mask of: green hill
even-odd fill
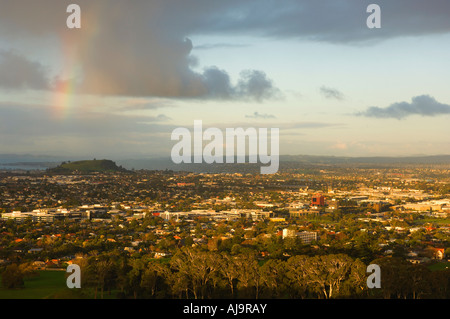
[[[118,167],[114,161],[104,159],[102,160],[97,160],[87,160],[71,162],[64,162],[60,165],[54,168],[51,168],[47,170],[49,173],[62,174],[70,174],[75,173],[84,174],[98,172],[103,173],[126,172],[130,172],[122,167]]]

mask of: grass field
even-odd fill
[[[418,225],[422,225],[428,223],[439,225],[450,225],[450,218],[438,218],[426,217],[428,218],[420,219],[415,221],[414,224]]]
[[[39,271],[39,276],[23,280],[25,287],[20,289],[6,289],[1,286],[1,275],[0,278],[0,300],[9,299],[95,299],[95,294],[94,289],[90,288],[74,289],[68,289],[66,282],[66,271],[43,271]],[[117,291],[112,291],[111,293],[105,292],[102,299],[115,299],[117,295]],[[102,297],[99,290],[96,297],[99,299]]]
[[[436,263],[429,266],[428,268],[433,271],[440,270],[450,269],[450,262],[438,262],[440,263]]]
[[[39,276],[31,278],[25,280],[25,287],[21,289],[6,289],[0,286],[0,299],[53,299],[57,298],[64,299],[68,299],[79,298],[79,294],[77,292],[67,288],[66,284],[65,271],[39,271]]]

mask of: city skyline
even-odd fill
[[[21,0],[13,2],[2,1],[0,16],[0,85],[1,153],[125,158],[168,157],[174,143],[170,138],[171,132],[178,127],[192,128],[195,120],[202,120],[206,127],[280,128],[280,155],[399,156],[449,154],[447,124],[450,112],[450,97],[447,86],[449,76],[450,4],[444,1],[350,1],[313,3],[306,1],[286,1],[281,5],[274,1],[239,1],[217,2],[199,0],[181,1],[134,1],[132,5],[114,1],[75,1],[81,7],[81,29],[68,29],[66,23],[68,2],[47,0],[37,2]],[[381,29],[368,29],[366,6],[375,2],[381,6]]]

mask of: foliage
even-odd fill
[[[395,258],[386,258],[374,260],[382,269],[382,289],[368,290],[366,283],[366,264],[345,254],[314,255],[316,256],[296,255],[286,259],[270,259],[262,263],[254,253],[249,252],[232,255],[227,252],[211,251],[185,247],[178,250],[168,263],[162,263],[145,255],[139,258],[100,256],[88,259],[89,264],[84,267],[85,286],[101,292],[94,297],[103,298],[103,291],[119,291],[120,298],[184,298],[202,299],[215,298],[241,298],[246,299],[269,298],[296,298],[319,299],[344,298],[430,298],[440,293],[449,294],[449,279],[442,280],[444,271],[431,272],[423,266],[410,264]]]
[[[2,286],[8,289],[21,288],[24,286],[24,274],[21,270],[19,266],[16,264],[11,264],[6,267],[2,274]]]

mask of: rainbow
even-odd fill
[[[99,23],[90,24],[85,22],[81,29],[75,30],[63,30],[59,33],[60,45],[60,51],[62,69],[60,73],[59,77],[54,86],[52,94],[53,104],[53,109],[52,114],[55,119],[65,119],[69,118],[75,109],[80,106],[80,101],[78,97],[80,92],[80,78],[82,74],[82,59],[88,51],[92,49],[92,43],[94,42],[99,30]],[[83,21],[89,20],[96,21],[94,17],[85,15]]]
[[[55,119],[60,120],[68,118],[75,105],[75,100],[77,88],[76,77],[80,65],[76,61],[75,54],[70,49],[71,46],[68,39],[67,39],[62,32],[60,35],[61,43],[60,53],[61,57],[62,69],[54,85],[52,94],[53,98],[52,106],[53,105],[52,115]]]

